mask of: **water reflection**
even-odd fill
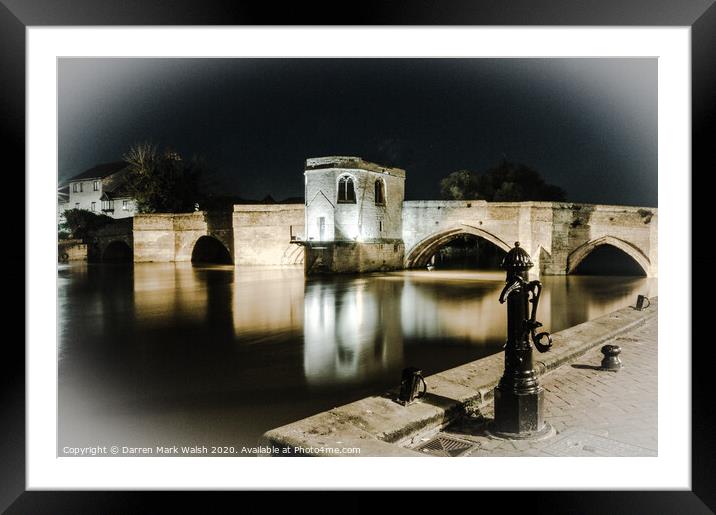
[[[501,272],[455,271],[410,271],[361,276],[304,280],[302,269],[247,269],[230,266],[201,266],[146,263],[133,266],[72,264],[60,265],[58,282],[60,446],[119,441],[146,446],[172,439],[177,442],[217,444],[253,444],[265,430],[394,386],[404,366],[419,366],[429,375],[500,350],[505,335],[505,309],[496,301],[505,278]],[[637,277],[570,277],[542,277],[545,287],[538,317],[552,333],[635,302],[637,294],[656,295],[656,280]]]
[[[233,306],[233,323],[234,335],[244,342],[257,341],[267,337],[271,338],[279,335],[295,335],[302,330],[304,317],[304,287],[303,268],[266,269],[240,270],[235,273],[233,288],[234,301]]]
[[[400,367],[403,360],[402,332],[400,326],[400,305],[402,284],[370,279],[338,280],[331,282],[310,282],[307,287],[305,297],[304,348],[304,371],[309,384],[325,384],[339,382],[364,382],[388,370]]]
[[[415,338],[452,338],[469,341],[478,344],[487,344],[505,338],[506,310],[496,301],[504,284],[504,272],[460,271],[449,271],[418,272],[412,271],[394,275],[396,279],[405,281],[401,310],[402,327],[406,337]]]

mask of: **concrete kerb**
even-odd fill
[[[361,456],[423,456],[417,452],[400,446],[424,434],[439,430],[466,412],[483,406],[490,402],[503,370],[503,354],[499,353],[425,378],[428,386],[426,395],[418,401],[406,407],[392,401],[398,390],[388,392],[381,396],[373,396],[270,430],[264,434],[265,441],[274,446],[299,450],[295,454],[310,456],[332,456],[345,455],[338,451],[331,453],[324,449],[359,448],[361,453],[349,454]],[[553,334],[553,348],[547,353],[538,355],[535,364],[539,375],[543,375],[575,360],[587,352],[624,332],[634,329],[658,314],[658,297],[653,297],[649,308],[641,312],[631,307],[624,308],[590,321]]]

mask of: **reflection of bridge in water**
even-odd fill
[[[193,266],[188,263],[139,263],[132,266],[79,264],[61,265],[58,292],[61,441],[70,444],[73,435],[89,434],[107,443],[132,433],[139,445],[149,433],[159,442],[171,435],[191,442],[211,434],[221,442],[257,438],[267,429],[375,393],[394,384],[404,366],[419,366],[429,373],[448,369],[500,350],[505,335],[504,308],[496,300],[504,281],[502,273],[470,271],[408,271],[305,279],[302,267],[265,269],[229,266]],[[556,331],[633,303],[637,294],[656,295],[656,279],[567,276],[541,278],[545,286],[539,314],[547,330]]]
[[[504,282],[504,273],[495,271],[405,271],[356,277],[305,281],[301,268],[272,268],[197,267],[187,264],[140,264],[126,270],[133,280],[134,288],[97,299],[103,303],[98,309],[128,311],[133,324],[150,331],[161,331],[167,326],[196,335],[200,345],[259,345],[276,341],[302,341],[303,368],[306,380],[315,384],[365,381],[388,370],[397,370],[403,365],[406,345],[416,341],[441,341],[447,344],[495,347],[501,345],[505,336],[505,308],[496,301]],[[557,331],[597,317],[633,303],[638,294],[656,295],[656,280],[636,277],[569,276],[565,277],[542,277],[544,287],[539,307],[539,316],[548,330]],[[126,331],[127,327],[104,327],[108,331]],[[112,324],[113,317],[108,317],[102,324]],[[107,274],[116,275],[118,270],[108,270]],[[200,327],[209,328],[204,337]],[[103,273],[89,268],[95,274]]]
[[[442,341],[447,344],[497,347],[505,338],[505,308],[496,301],[504,284],[504,273],[496,271],[410,271],[305,281],[301,268],[275,268],[193,267],[189,265],[147,264],[134,266],[134,287],[131,306],[138,323],[147,328],[167,324],[167,316],[178,326],[211,325],[212,340],[228,344],[257,345],[273,341],[302,340],[303,366],[306,380],[315,384],[365,381],[388,370],[397,370],[403,365],[405,346],[414,341]],[[633,303],[638,294],[656,295],[656,281],[645,277],[543,277],[544,288],[538,314],[548,330],[557,331],[594,318]]]
[[[391,274],[355,279],[342,283],[313,283],[306,288],[304,308],[304,368],[308,382],[316,384],[357,381],[392,370],[396,371],[405,363],[404,355],[413,341],[439,341],[446,345],[484,347],[485,355],[493,352],[504,343],[506,322],[505,308],[496,301],[504,284],[504,273],[462,272],[399,272]],[[655,295],[655,281],[636,277],[555,277],[546,279],[539,311],[547,329],[556,332],[628,305],[639,294]]]

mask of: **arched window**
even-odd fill
[[[338,197],[337,201],[340,203],[356,203],[356,199],[354,183],[353,178],[348,176],[344,176],[339,179],[338,188]]]
[[[380,179],[375,180],[375,205],[385,205],[385,183]]]

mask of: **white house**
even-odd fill
[[[120,161],[111,163],[100,164],[73,177],[61,184],[58,189],[58,206],[60,219],[66,209],[82,209],[109,216],[116,219],[131,217],[136,213],[136,203],[123,189],[123,179],[128,171],[126,162]]]

